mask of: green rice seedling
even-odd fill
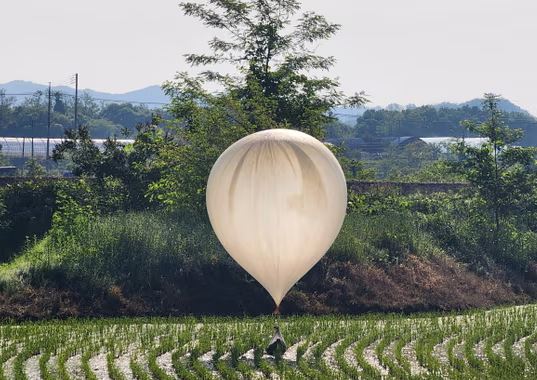
[[[54,379],[54,378],[47,366],[51,355],[49,351],[47,351],[41,355],[39,359],[39,365],[41,377],[44,380],[50,380]]]
[[[172,353],[172,365],[176,374],[180,379],[189,380],[196,380],[196,376],[187,369],[187,368],[181,360],[181,357],[184,352],[183,350],[178,350]]]
[[[360,371],[359,371],[354,367],[347,363],[347,361],[344,356],[345,351],[349,348],[356,339],[356,336],[352,335],[354,336],[349,337],[342,341],[340,345],[336,348],[335,353],[336,360],[341,371],[346,376],[350,379],[360,379],[361,377]]]
[[[467,336],[464,345],[464,354],[467,362],[470,368],[468,370],[475,374],[479,373],[483,373],[485,369],[485,363],[480,359],[476,355],[474,348],[476,345],[484,339],[484,335],[482,329],[476,328],[472,333]]]
[[[190,350],[190,355],[188,359],[190,366],[191,373],[187,371],[186,367],[185,365],[182,371],[190,374],[186,376],[194,376],[199,379],[208,380],[213,378],[212,373],[200,362],[199,358],[207,353],[211,351],[211,347],[212,342],[210,338],[212,331],[208,330],[205,332],[200,332],[199,338],[196,345]],[[183,333],[175,344],[183,345],[186,343],[188,338],[187,333]],[[176,374],[179,367],[183,365],[177,361],[175,370]],[[181,355],[185,355],[185,349],[184,347],[179,351]],[[174,356],[180,355],[173,352],[172,355],[172,364],[174,361]],[[172,347],[170,345],[167,350],[170,351]]]
[[[108,374],[111,379],[112,380],[126,380],[126,378],[116,365],[114,361],[114,354],[111,352],[109,352],[106,357]]]
[[[152,380],[151,376],[145,372],[145,371],[142,366],[138,363],[137,362],[135,358],[133,356],[130,361],[129,366],[132,372],[133,376],[136,380]]]
[[[380,334],[381,334],[381,338],[375,349],[375,353],[381,365],[385,368],[395,367],[395,363],[393,363],[392,359],[388,355],[386,351],[392,343],[395,343],[395,335],[393,330],[394,326],[390,323],[387,323]]]
[[[220,361],[217,361],[215,366],[218,371],[224,380],[240,380],[240,378],[238,374],[234,369],[233,367],[229,365],[226,361],[222,360],[218,360]]]
[[[263,374],[265,376],[272,376],[272,374],[277,373],[277,371],[276,367],[272,365],[269,361],[263,358],[262,358],[260,362],[259,369]]]
[[[461,374],[464,373],[466,365],[464,361],[455,355],[454,350],[455,346],[459,344],[462,340],[462,336],[458,334],[458,336],[449,340],[447,344],[447,354],[449,362],[451,366],[451,372],[453,377],[457,377]]]
[[[399,362],[395,353],[397,348],[400,343],[401,339],[396,338],[395,340],[391,340],[395,337],[391,337],[383,340],[377,347],[377,355],[381,364],[386,368],[391,375],[398,379],[405,380],[411,378],[410,374],[410,370],[407,370],[399,365]],[[393,344],[393,351],[394,359],[390,358],[384,351],[383,346],[386,347],[387,343]],[[383,342],[385,340],[388,342]]]
[[[499,355],[494,352],[493,347],[498,343],[504,338],[503,332],[495,332],[490,336],[486,339],[484,351],[488,361],[490,363],[488,375],[496,377],[502,374],[503,370],[501,369],[503,360]]]
[[[377,369],[370,365],[364,356],[364,352],[365,348],[371,345],[377,340],[379,335],[377,331],[371,331],[366,335],[359,340],[354,351],[356,356],[356,359],[359,365],[362,369],[364,374],[367,378],[374,379],[381,379],[381,374],[377,370]]]
[[[24,370],[24,365],[26,360],[35,355],[39,354],[39,350],[31,345],[29,345],[24,349],[16,356],[13,367],[13,373],[15,380],[28,380]]]
[[[0,353],[0,380],[7,380],[8,378],[4,372],[4,364],[7,360],[16,355],[17,351],[16,345],[15,344],[11,344],[10,346],[6,345],[2,347],[2,351]]]
[[[88,349],[82,354],[81,361],[81,363],[82,371],[86,379],[87,380],[98,380],[97,376],[95,374],[91,368],[89,361],[90,359],[97,350],[97,348],[96,347],[92,347]]]
[[[427,369],[431,378],[440,379],[442,378],[442,369],[439,360],[433,356],[433,350],[436,345],[442,343],[444,339],[444,333],[440,330],[433,329],[430,331],[424,331],[422,337],[416,341],[415,349],[418,362],[421,366]]]
[[[517,332],[511,330],[507,335],[504,341],[503,347],[505,356],[505,360],[502,362],[502,366],[506,367],[506,370],[514,377],[523,378],[526,367],[526,365],[523,359],[513,353],[512,347],[516,340],[518,340],[520,336]]]
[[[537,356],[536,352],[534,348],[537,343],[537,332],[535,332],[527,338],[524,344],[524,352],[529,364],[528,372],[528,376],[532,376],[529,378],[537,378]]]
[[[296,360],[298,364],[302,359],[307,349],[308,345],[308,343],[307,342],[304,342],[297,347],[296,356]],[[254,358],[255,356],[255,349],[254,351]]]
[[[289,346],[296,350],[297,362],[284,360],[278,362],[262,355],[271,335],[274,322],[273,318],[174,318],[106,319],[36,322],[0,325],[0,362],[4,364],[9,360],[9,374],[5,374],[6,365],[0,366],[0,380],[8,378],[26,379],[25,370],[29,359],[40,354],[39,363],[42,378],[69,379],[66,364],[69,358],[80,354],[83,374],[88,380],[97,378],[89,366],[90,359],[99,353],[106,353],[105,369],[113,380],[123,379],[124,374],[116,367],[116,358],[127,355],[135,379],[167,379],[171,377],[189,380],[238,379],[248,379],[256,377],[260,371],[265,377],[277,375],[286,380],[367,379],[381,378],[378,368],[364,352],[374,355],[389,377],[404,380],[422,378],[430,379],[537,378],[537,354],[535,348],[537,341],[537,307],[530,305],[522,307],[470,312],[460,316],[431,314],[417,315],[410,317],[390,315],[369,315],[361,317],[330,316],[324,317],[293,317],[280,319],[279,323]],[[158,358],[165,353],[171,354],[174,376],[160,368]],[[420,366],[426,369],[426,373],[412,374],[407,350],[416,357]],[[244,360],[244,353],[253,350],[253,361]],[[348,354],[352,351],[357,364],[348,361]],[[484,358],[477,354],[477,346],[483,347]],[[444,352],[448,358],[440,360],[436,355]],[[52,359],[57,365],[57,371],[50,366]]]
[[[158,350],[156,351],[152,351],[148,356],[148,366],[151,373],[156,379],[161,380],[173,380],[173,377],[167,374],[163,369],[159,367],[156,361],[157,355]]]
[[[403,332],[400,337],[397,341],[394,350],[395,357],[399,366],[405,374],[411,374],[411,368],[410,363],[407,358],[403,354],[403,348],[411,342],[411,336],[410,332]]]
[[[68,348],[63,350],[58,356],[58,378],[61,380],[70,380],[70,376],[69,375],[66,367],[66,363],[69,357],[70,357],[76,353],[76,346],[71,346]]]

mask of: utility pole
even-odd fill
[[[48,161],[49,157],[50,135],[51,121],[51,82],[49,82],[48,95],[48,112],[47,129],[47,133],[46,154],[46,158]]]
[[[78,127],[78,73],[76,73],[75,76],[75,107],[74,124],[75,129],[79,128]]]
[[[35,122],[33,119],[32,124],[32,129],[31,146],[31,157],[33,160],[34,156],[34,142],[35,126]]]

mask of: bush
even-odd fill
[[[22,248],[27,240],[35,236],[43,236],[50,227],[52,215],[55,209],[56,202],[55,183],[31,182],[25,182],[12,184],[0,189],[0,263],[8,260],[14,256],[16,252]]]
[[[117,294],[133,299],[141,298],[149,305],[145,309],[162,310],[164,303],[167,310],[183,313],[209,313],[218,310],[230,314],[240,314],[246,309],[252,311],[271,310],[272,302],[268,294],[227,255],[214,235],[206,219],[195,215],[154,212],[126,213],[104,216],[97,215],[81,218],[75,206],[65,203],[55,221],[50,233],[39,245],[39,250],[29,248],[19,261],[4,267],[0,274],[5,289],[15,289],[18,282],[21,286],[29,285],[35,288],[52,288],[70,291],[87,301],[100,297],[117,299]],[[73,215],[78,215],[76,220],[71,219]],[[112,311],[117,307],[108,305]]]
[[[93,213],[105,215],[126,210],[130,201],[125,194],[124,187],[116,178],[105,178],[99,181],[91,179],[63,180],[37,179],[9,184],[4,187],[0,188],[0,263],[8,261],[16,256],[28,241],[42,238],[51,227],[53,214],[57,211],[62,199],[68,198],[86,208],[80,211],[85,215],[90,209]]]
[[[164,279],[195,271],[206,264],[227,260],[227,256],[217,241],[209,225],[195,217],[144,212],[138,213],[124,213],[107,216],[93,217],[90,212],[80,213],[80,206],[73,203],[65,203],[63,208],[54,217],[55,224],[51,230],[49,243],[45,248],[45,254],[56,257],[57,262],[68,277],[77,278],[94,286],[105,289],[117,284],[123,286],[130,291],[137,291],[145,287],[158,288]]]
[[[481,199],[464,193],[457,194],[438,194],[427,196],[415,196],[410,199],[410,210],[420,219],[423,230],[429,234],[436,244],[452,256],[477,268],[484,268],[492,261],[516,270],[524,270],[531,261],[537,260],[537,234],[530,226],[520,223],[520,217],[513,217],[505,220],[496,238],[495,230],[490,213],[483,206]]]
[[[358,212],[351,212],[348,216],[338,237],[329,252],[329,258],[338,261],[350,261],[360,263],[374,262],[383,263],[397,262],[410,254],[422,256],[427,256],[438,253],[440,249],[435,246],[434,241],[425,230],[421,228],[419,221],[414,214],[407,211],[397,211],[393,210],[377,214],[366,214]]]

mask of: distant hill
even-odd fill
[[[340,122],[352,126],[354,126],[358,117],[362,116],[365,111],[369,109],[377,110],[400,111],[418,108],[413,104],[403,105],[395,103],[392,103],[384,107],[362,107],[357,109],[341,107],[334,108],[334,114]],[[467,106],[471,108],[473,107],[482,108],[482,99],[477,98],[461,103],[444,102],[430,105],[436,109],[446,108],[447,109],[459,109]],[[533,116],[526,110],[520,107],[507,99],[502,99],[499,103],[499,108],[504,112],[511,113],[509,112],[521,113],[526,115]]]
[[[90,89],[83,89],[79,90],[79,94],[86,93],[92,97],[99,100],[138,103],[142,103],[146,104],[150,107],[157,107],[168,103],[169,99],[158,85],[155,85],[124,93],[110,93],[97,91]],[[0,88],[9,94],[30,94],[40,90],[44,92],[48,90],[48,86],[27,81],[18,80],[0,84]],[[53,86],[53,91],[58,91],[72,95],[76,92],[74,88],[66,86]]]
[[[443,108],[456,109],[461,108],[465,106],[474,107],[482,107],[482,99],[477,98],[463,103],[455,103],[445,102],[433,105],[437,109]],[[512,112],[521,113],[525,114],[530,115],[530,113],[507,99],[503,99],[499,101],[499,107],[502,111],[507,112]]]
[[[86,93],[97,100],[137,103],[142,103],[146,104],[151,108],[158,107],[169,102],[169,98],[165,95],[160,86],[155,85],[123,93],[110,93],[97,91],[90,89],[81,89],[80,93]],[[415,104],[401,105],[393,102],[385,107],[362,107],[357,109],[353,108],[337,107],[333,110],[334,115],[342,122],[349,125],[354,125],[358,117],[362,115],[368,109],[373,109],[377,110],[384,109],[391,111],[399,111],[416,108]],[[4,84],[0,84],[0,89],[4,89],[6,93],[21,94],[32,93],[38,91],[47,91],[48,86],[43,84],[38,84],[33,82],[20,80],[16,80]],[[431,105],[438,109],[442,108],[457,109],[465,106],[474,107],[481,107],[482,100],[477,98],[461,103],[444,102]],[[530,113],[507,99],[502,99],[499,104],[501,109],[505,112],[516,112],[529,115]],[[71,95],[75,92],[74,88],[66,86],[53,86],[53,90],[60,91]]]

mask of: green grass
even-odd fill
[[[163,277],[177,278],[178,274],[175,268],[181,268],[181,273],[195,273],[205,267],[213,267],[235,265],[219,243],[207,220],[189,215],[170,215],[152,212],[140,212],[97,217],[93,220],[79,220],[68,228],[68,232],[56,226],[41,240],[28,243],[27,248],[11,262],[0,265],[0,289],[14,289],[28,282],[38,285],[57,281],[58,274],[68,282],[75,278],[86,287],[107,289],[114,285],[130,288],[134,291],[161,286],[159,282]],[[422,230],[416,220],[408,215],[388,213],[373,215],[352,213],[347,216],[341,232],[327,255],[335,261],[370,262],[393,262],[411,253],[426,256],[441,252],[434,244],[429,234]]]
[[[104,354],[106,358],[100,370],[107,371],[112,379],[120,380],[129,377],[118,363],[118,357],[126,357],[133,376],[137,379],[172,379],[178,377],[186,379],[237,379],[276,374],[285,379],[381,379],[385,370],[395,379],[512,379],[533,378],[537,371],[537,305],[470,312],[461,316],[451,314],[447,315],[420,314],[407,317],[392,315],[370,315],[359,317],[332,316],[326,317],[292,317],[279,319],[279,324],[293,355],[285,356],[280,360],[263,355],[261,348],[268,344],[275,321],[272,317],[234,319],[230,318],[207,318],[103,319],[56,321],[0,325],[0,379],[28,379],[26,364],[32,356],[39,355],[40,378],[73,378],[65,364],[69,358],[78,355],[79,365],[86,379],[98,378],[89,363],[95,355]],[[477,355],[476,346],[483,342],[485,357]],[[250,350],[255,353],[248,360],[244,355]],[[412,347],[413,355],[409,355],[407,347]],[[437,357],[443,351],[447,357]]]

